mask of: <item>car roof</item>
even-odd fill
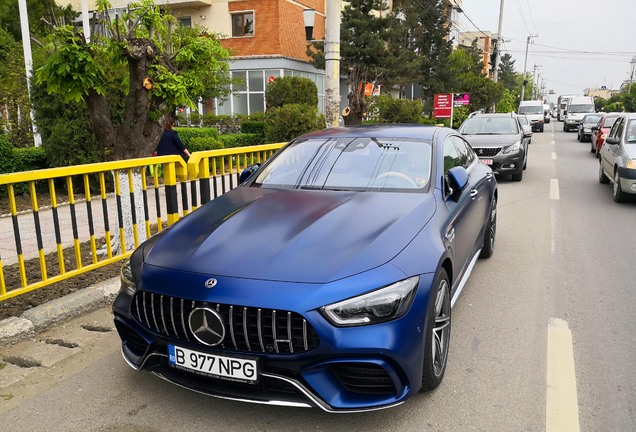
[[[517,116],[518,114],[510,112],[508,113],[488,113],[476,115],[472,118],[482,118],[486,117],[497,118],[513,118]]]
[[[363,137],[370,138],[374,137],[395,138],[415,138],[427,140],[432,140],[436,132],[442,130],[446,130],[450,133],[455,131],[449,128],[439,126],[429,125],[391,124],[377,124],[375,125],[367,125],[344,127],[339,127],[315,131],[302,135],[301,138],[328,138],[351,137]]]

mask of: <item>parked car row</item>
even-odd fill
[[[599,162],[598,178],[600,183],[605,184],[612,182],[613,186],[613,197],[616,202],[623,202],[636,196],[636,113],[619,113],[615,118],[612,126],[598,152]]]

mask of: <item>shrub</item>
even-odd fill
[[[288,141],[298,136],[311,131],[321,129],[325,127],[325,120],[324,115],[318,113],[316,105],[296,104],[289,104],[278,108],[269,109],[266,114],[265,133],[266,137],[266,141],[271,143]]]
[[[9,173],[14,172],[14,148],[4,134],[0,134],[0,173]]]
[[[202,122],[204,127],[215,127],[220,134],[233,133],[240,133],[240,124],[242,116],[237,116],[221,115],[217,116],[212,113],[203,114],[203,118]]]
[[[255,134],[260,135],[264,137],[265,135],[265,121],[256,121],[248,120],[241,123],[241,133],[250,134]]]
[[[224,148],[228,148],[243,147],[257,145],[264,143],[264,136],[257,134],[242,133],[240,134],[230,134],[220,135],[219,138],[222,142]]]
[[[190,142],[188,149],[191,152],[213,150],[225,148],[223,142],[217,137],[210,137],[212,136],[205,137],[201,136],[199,137],[193,137]]]
[[[295,77],[284,77],[277,78],[272,82],[267,85],[265,95],[267,102],[268,109],[277,108],[289,104],[304,104],[316,107],[318,102],[317,92],[317,88],[313,81],[307,78]]]
[[[370,108],[368,118],[383,123],[411,123],[416,124],[421,122],[423,106],[420,100],[395,99],[389,95],[381,95],[374,98]]]
[[[36,170],[44,169],[49,167],[47,162],[45,150],[41,147],[30,147],[28,148],[17,148],[13,150],[14,158],[14,172]]]
[[[218,138],[219,134],[218,130],[214,128],[210,127],[197,127],[193,128],[185,127],[177,127],[173,129],[178,133],[181,140],[188,150],[192,151],[190,148],[191,143],[193,138],[201,137],[206,138]]]

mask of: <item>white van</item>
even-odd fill
[[[577,130],[579,125],[586,114],[595,112],[595,106],[593,97],[585,96],[574,96],[569,100],[564,113],[563,130],[567,132],[571,130]]]
[[[529,121],[533,131],[544,132],[544,113],[543,102],[540,100],[528,100],[526,101],[521,101],[519,106],[518,113],[526,115]]]

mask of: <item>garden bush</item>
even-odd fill
[[[423,108],[421,100],[395,99],[389,95],[381,95],[373,98],[368,117],[371,120],[383,123],[396,123],[417,124],[421,122]]]
[[[288,104],[278,108],[268,109],[266,116],[265,130],[266,142],[273,143],[288,141],[298,136],[308,132],[325,128],[325,120],[324,115],[318,113],[316,105],[296,104]]]
[[[284,77],[277,78],[272,82],[267,85],[265,95],[267,102],[268,110],[290,104],[304,104],[316,107],[318,103],[318,91],[316,86],[311,79],[298,77]]]
[[[181,140],[186,147],[191,151],[190,146],[191,143],[194,138],[202,137],[205,138],[218,138],[219,134],[218,130],[216,128],[208,127],[177,127],[173,129],[178,133]]]
[[[223,147],[226,148],[244,147],[262,144],[264,143],[264,136],[258,134],[248,133],[241,133],[239,134],[230,134],[220,135],[219,138],[223,143]]]

